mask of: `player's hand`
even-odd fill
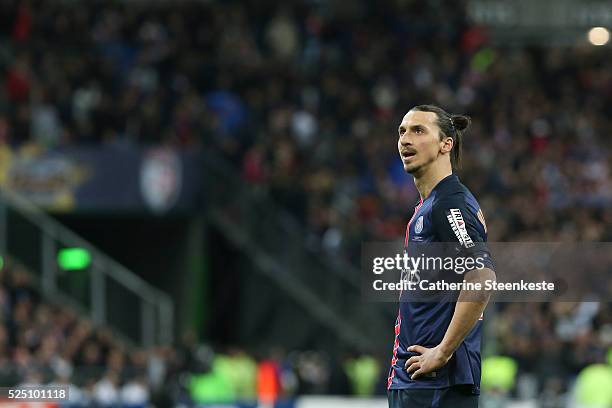
[[[418,345],[413,345],[408,348],[408,351],[420,353],[420,355],[409,358],[406,362],[405,367],[408,373],[412,373],[411,378],[413,380],[437,370],[447,364],[453,354],[448,355],[442,351],[440,347],[428,348]]]

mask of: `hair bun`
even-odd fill
[[[468,128],[471,122],[471,121],[470,117],[463,115],[451,115],[451,120],[456,130],[461,131],[463,131]]]

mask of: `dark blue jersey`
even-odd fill
[[[454,385],[471,385],[474,393],[479,393],[481,368],[481,347],[482,317],[458,348],[446,365],[434,373],[412,380],[405,368],[406,360],[419,353],[406,351],[412,344],[431,348],[440,344],[454,314],[455,302],[426,302],[410,301],[411,291],[405,291],[400,298],[400,305],[395,327],[395,339],[388,383],[388,389],[428,389],[443,388]],[[419,203],[407,227],[405,243],[405,249],[409,254],[411,248],[416,246],[421,247],[428,243],[451,243],[457,253],[484,258],[486,267],[493,268],[489,254],[483,243],[487,240],[486,224],[478,203],[469,190],[461,183],[456,175],[452,174],[440,181],[425,200]]]

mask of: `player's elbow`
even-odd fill
[[[489,268],[483,268],[482,270],[483,272],[481,277],[485,280],[483,281],[488,282],[495,283],[496,281],[496,275],[495,271]]]
[[[484,267],[486,268],[475,269],[468,272],[465,276],[466,282],[475,283],[479,283],[483,284],[487,281],[496,281],[496,274],[492,269]]]
[[[480,269],[476,269],[469,272],[465,275],[465,282],[468,283],[470,288],[477,288],[464,292],[462,298],[469,301],[480,302],[488,302],[492,292],[492,288],[496,280],[496,274],[491,268],[482,268]]]

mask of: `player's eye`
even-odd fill
[[[422,127],[418,127],[418,126],[414,128],[414,132],[418,134],[420,134],[424,133],[424,131]]]

